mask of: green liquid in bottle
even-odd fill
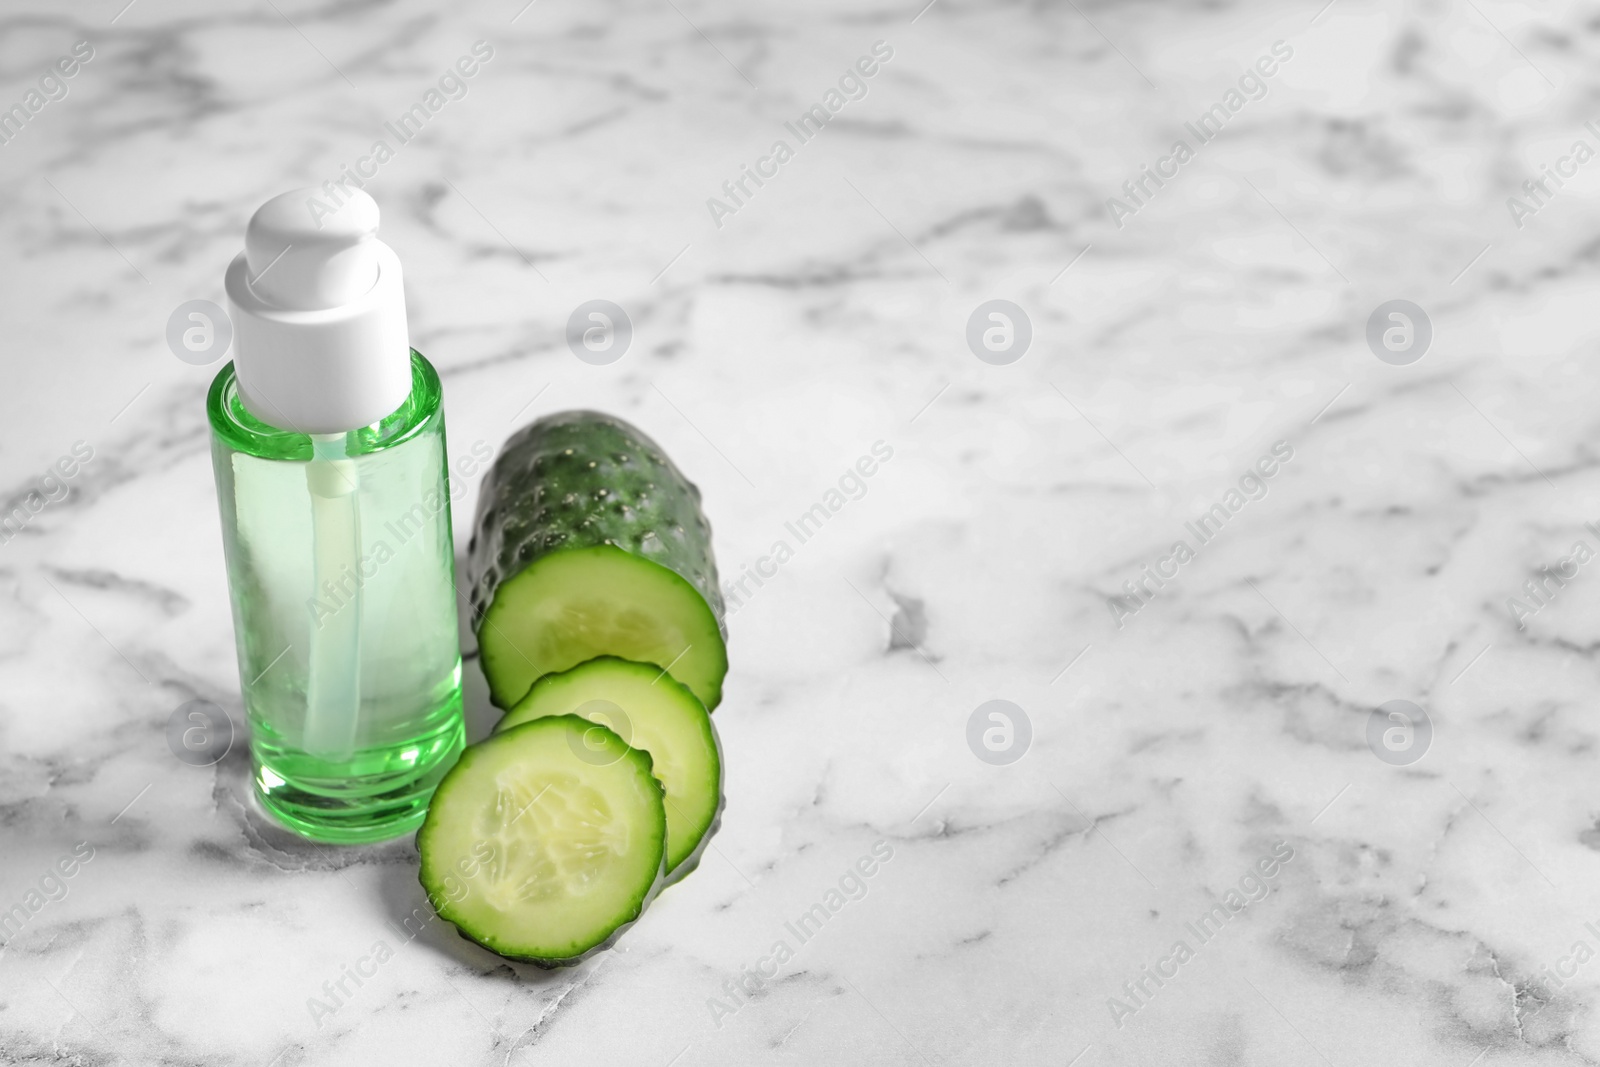
[[[268,426],[243,407],[230,362],[212,382],[208,408],[244,704],[250,726],[255,789],[263,805],[284,824],[312,840],[336,843],[372,842],[414,831],[422,823],[433,790],[462,750],[464,738],[454,568],[441,389],[435,369],[418,353],[411,351],[412,391],[401,408],[379,422],[344,434],[313,437]]]

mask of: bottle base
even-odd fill
[[[280,823],[302,837],[324,844],[370,844],[414,832],[422,825],[435,788],[457,760],[464,747],[464,726],[458,713],[445,729],[427,738],[383,751],[363,751],[354,758],[370,773],[321,776],[303,772],[314,769],[303,754],[286,751],[253,751],[254,791],[262,806]]]

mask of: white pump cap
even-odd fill
[[[399,408],[411,390],[411,369],[401,266],[393,250],[376,239],[380,211],[370,195],[356,189],[336,212],[317,218],[308,205],[323,192],[309,187],[278,195],[261,206],[249,221],[244,250],[228,267],[226,285],[234,327],[234,362],[241,400],[251,413],[269,425],[306,434],[342,433],[379,421]]]

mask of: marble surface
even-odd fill
[[[422,2],[11,0],[0,14],[0,104],[23,98],[82,39],[94,55],[0,152],[0,302],[5,328],[0,457],[4,509],[51,497],[0,550],[0,901],[28,918],[0,953],[0,1062],[99,1064],[1167,1064],[1500,1065],[1600,1063],[1600,797],[1594,717],[1600,602],[1595,370],[1600,163],[1572,155],[1600,114],[1600,23],[1590,5],[1479,0],[995,3]],[[453,456],[552,409],[599,406],[644,426],[702,486],[726,575],[754,566],[876,441],[894,455],[731,616],[733,667],[717,720],[727,753],[727,815],[701,870],[663,895],[611,953],[557,973],[504,964],[426,918],[411,842],[341,850],[296,842],[252,806],[242,746],[212,768],[178,763],[163,740],[172,710],[198,696],[242,716],[201,400],[215,369],[180,363],[163,340],[168,315],[186,299],[216,299],[251,210],[271,194],[338,175],[480,39],[494,56],[369,183],[406,272],[413,341],[443,372]],[[627,309],[633,346],[607,367],[579,362],[562,340],[568,314],[592,298]],[[979,361],[965,340],[969,316],[991,298],[1025,309],[1032,346],[1008,366]],[[1396,298],[1423,308],[1433,336],[1421,360],[1392,366],[1368,347],[1368,316]],[[1394,699],[1427,709],[1432,746],[1414,763],[1386,763],[1367,742],[1373,710]],[[1024,709],[1032,739],[1022,759],[992,766],[968,746],[969,719],[991,699]],[[785,130],[881,40],[893,56],[803,145]],[[1185,132],[1281,41],[1292,54],[1244,92],[1214,141]],[[784,138],[793,154],[728,214],[706,204]],[[803,945],[786,926],[844,882],[851,895]],[[1228,494],[1279,441],[1293,454],[1235,510]],[[325,985],[383,958],[331,1016],[309,1007]],[[1159,589],[1142,575],[1183,538],[1194,552]],[[493,721],[475,662],[467,663],[471,731]],[[1177,173],[1134,205],[1122,190],[1147,165]],[[1185,526],[1220,501],[1231,517],[1204,545]],[[93,458],[44,480],[79,441]],[[454,519],[464,549],[475,484]]]

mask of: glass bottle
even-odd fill
[[[241,404],[232,362],[218,374],[209,392],[208,409],[244,705],[252,732],[251,750],[256,792],[270,812],[305,836],[329,842],[372,842],[419,827],[433,789],[462,749],[463,723],[442,395],[437,374],[424,357],[412,350],[413,390],[401,408],[380,422],[342,436],[344,471],[331,472],[339,482],[349,472],[356,550],[319,574],[311,470],[318,445],[309,435],[277,429],[258,420]],[[352,644],[359,714],[330,726],[308,721],[314,649],[339,630],[355,630],[334,653],[345,655]]]

